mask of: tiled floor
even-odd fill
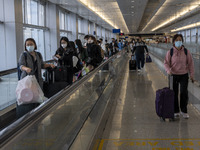
[[[129,72],[128,67],[125,73],[125,77],[120,91],[120,96],[117,102],[114,106],[103,135],[102,139],[100,140],[98,150],[200,150],[200,133],[199,128],[200,116],[196,109],[189,103],[188,110],[190,117],[188,120],[181,118],[172,122],[168,121],[162,123],[156,114],[155,109],[155,94],[156,90],[167,86],[167,81],[157,68],[154,63],[150,63],[145,65],[145,71],[143,74],[139,74],[136,72]]]

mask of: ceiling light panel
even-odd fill
[[[143,31],[147,31],[149,30],[154,31],[158,30],[163,27],[164,27],[169,24],[190,13],[190,12],[199,8],[200,1],[198,0],[189,0],[191,1],[185,0],[175,0],[177,1],[171,0],[166,0],[165,2],[151,19],[148,24],[147,24],[143,30]]]
[[[125,33],[129,33],[129,31],[124,19],[120,10],[117,2],[113,0],[112,1],[98,0],[76,0],[78,1],[95,13],[101,18],[110,24],[114,28],[119,28],[125,32]]]

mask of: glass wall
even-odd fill
[[[27,38],[33,38],[36,42],[37,46],[37,50],[42,54],[44,60],[46,60],[46,58],[45,53],[46,55],[45,48],[45,41],[44,30],[48,30],[47,29],[45,26],[45,6],[40,3],[33,0],[22,0],[23,18],[24,27],[23,30],[23,35],[24,43]]]
[[[30,37],[34,39],[36,41],[37,47],[37,49],[40,53],[41,51],[41,53],[43,57],[44,60],[45,58],[45,47],[44,42],[45,44],[44,35],[44,30],[40,29],[36,29],[32,28],[24,27],[23,33],[24,37],[24,41],[28,38]]]
[[[4,22],[4,13],[3,9],[4,11],[3,4],[3,0],[0,0],[0,46],[1,44],[0,52],[1,56],[0,63],[0,71],[2,71],[8,69],[7,66],[6,60],[6,56],[5,41],[5,30],[4,25],[5,27]]]
[[[71,21],[70,23],[71,18],[70,14],[62,10],[60,10],[59,13],[59,17],[60,31],[60,37],[67,36],[70,41],[72,38],[72,32],[71,27],[72,29]]]

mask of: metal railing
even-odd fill
[[[22,117],[6,128],[1,131],[0,132],[0,147],[4,146],[7,142],[13,138],[18,134],[26,127],[32,123],[39,117],[52,107],[57,103],[63,99],[63,98],[72,93],[78,88],[85,82],[87,81],[103,67],[106,65],[107,65],[115,58],[116,58],[119,53],[116,54],[105,61],[101,64],[94,70],[89,73],[85,76],[84,76],[79,80],[78,80],[70,86],[69,86],[65,88],[55,95],[43,103],[35,109],[30,112]]]

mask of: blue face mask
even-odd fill
[[[182,45],[183,44],[182,41],[176,41],[175,43],[175,47],[180,48]]]
[[[77,44],[76,46],[75,44],[75,48],[78,48]]]

